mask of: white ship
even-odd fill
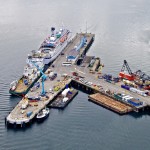
[[[44,40],[39,49],[40,50],[35,50],[31,51],[31,53],[32,54],[28,55],[27,62],[28,64],[30,61],[35,62],[40,62],[44,64],[48,64],[55,60],[58,56],[64,49],[67,45],[71,38],[71,32],[67,29],[63,29],[62,27],[59,31],[55,31],[55,29],[53,26],[51,29],[51,35]]]

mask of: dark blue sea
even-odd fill
[[[52,110],[48,119],[41,124],[33,123],[29,128],[23,129],[10,129],[6,128],[4,119],[13,108],[22,99],[18,97],[12,97],[9,93],[9,85],[12,81],[21,78],[27,55],[31,50],[39,48],[42,41],[50,32],[51,26],[57,27],[64,26],[70,29],[73,33],[80,32],[85,32],[87,27],[87,32],[95,33],[95,40],[87,55],[95,55],[100,57],[105,66],[103,72],[117,75],[123,64],[123,59],[127,60],[133,72],[140,69],[150,75],[150,0],[62,0],[0,0],[0,150],[150,150],[150,117],[149,113],[137,114],[132,114],[121,116],[88,101],[88,95],[80,91],[74,100],[70,103],[66,109],[62,111],[56,110]]]

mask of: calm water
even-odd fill
[[[0,145],[0,150],[16,150],[20,149],[25,150],[29,149],[36,150],[61,150],[59,149],[68,150],[131,150],[150,150],[150,145],[149,141],[150,137],[150,117],[148,114],[138,115],[130,115],[120,116],[110,111],[96,105],[88,101],[87,95],[81,92],[78,95],[64,111],[52,110],[50,116],[44,123],[40,124],[35,123],[29,128],[21,130],[6,129],[4,123],[4,118],[20,100],[20,98],[11,97],[8,92],[10,82],[19,78],[22,74],[26,56],[30,50],[38,48],[40,44],[47,35],[51,26],[61,26],[63,24],[75,32],[85,31],[87,21],[87,31],[91,32],[96,34],[96,38],[94,43],[89,52],[89,55],[95,55],[100,57],[105,65],[104,71],[112,74],[117,75],[121,68],[125,58],[133,71],[140,69],[150,74],[150,18],[150,0],[93,0],[95,1],[87,0],[62,0],[21,0],[0,0],[0,71]]]

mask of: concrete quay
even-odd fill
[[[36,101],[31,101],[27,98],[31,97],[35,97],[35,99],[39,97],[39,96],[41,92],[42,88],[40,85],[40,88],[33,91],[30,90],[25,96],[17,105],[7,117],[6,119],[6,123],[15,125],[17,124],[22,126],[27,123],[31,122],[36,116],[38,112],[51,103],[56,97],[66,86],[68,84],[80,90],[80,89],[84,89],[88,94],[100,93],[100,95],[96,98],[98,99],[106,97],[111,101],[110,103],[110,107],[112,107],[111,103],[112,104],[116,103],[118,100],[113,97],[114,92],[115,93],[123,93],[127,95],[129,95],[135,98],[139,98],[143,103],[144,104],[140,107],[136,108],[130,105],[123,101],[120,101],[119,104],[123,109],[123,113],[127,113],[133,110],[138,111],[145,108],[150,106],[150,100],[149,96],[145,97],[136,94],[131,92],[124,89],[120,86],[122,81],[114,84],[106,82],[104,79],[98,79],[97,76],[99,75],[103,75],[100,73],[102,72],[97,70],[99,66],[102,66],[101,60],[97,58],[93,59],[96,59],[95,63],[97,62],[98,67],[95,67],[95,70],[91,70],[90,65],[91,59],[92,61],[93,57],[91,56],[86,56],[86,54],[91,45],[93,41],[95,36],[94,34],[86,33],[80,33],[75,36],[70,42],[64,50],[63,55],[59,55],[55,61],[51,64],[45,73],[48,77],[48,72],[53,72],[57,73],[57,77],[53,80],[52,81],[48,78],[45,82],[44,85],[46,93],[46,97],[41,97],[41,99]],[[77,54],[75,59],[71,61],[68,61],[67,58],[70,53],[70,51],[80,44],[80,42],[83,37],[86,37],[86,44],[82,47],[79,49],[79,53]],[[28,101],[28,106],[24,109],[21,108],[23,103],[27,103],[25,102]],[[29,117],[27,116],[27,112],[32,112],[31,116]],[[41,85],[41,77],[38,81]],[[64,65],[65,62],[69,64],[70,65]],[[107,91],[111,91],[110,93]]]

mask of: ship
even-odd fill
[[[24,68],[23,74],[21,78],[18,80],[13,81],[10,85],[9,93],[13,95],[25,95],[36,83],[40,77],[41,75],[39,71],[37,70],[36,66],[33,65],[35,62],[44,73],[48,67],[63,51],[70,41],[72,36],[71,31],[65,28],[61,28],[57,31],[56,32],[55,27],[51,27],[51,32],[49,36],[43,41],[38,50],[32,50],[30,54],[28,54],[28,56],[26,60],[26,65]]]
[[[62,27],[59,31],[55,31],[55,27],[52,27],[51,30],[51,35],[46,38],[42,43],[39,49],[37,50],[35,50],[31,51],[31,54],[28,54],[27,63],[32,62],[30,61],[36,62],[40,62],[44,64],[44,65],[48,65],[50,63],[54,61],[67,45],[69,41],[69,40],[71,37],[71,32],[67,29],[63,29]]]

